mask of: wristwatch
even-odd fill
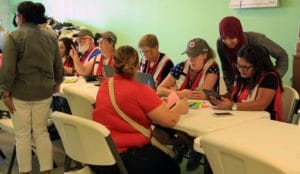
[[[235,111],[239,108],[237,108],[237,104],[235,103],[234,102],[231,109],[234,111]]]

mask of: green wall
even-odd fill
[[[98,32],[102,32],[108,30],[115,32],[118,38],[118,46],[128,44],[137,47],[137,43],[140,37],[146,33],[153,33],[158,36],[160,43],[160,50],[168,54],[176,63],[186,58],[180,54],[185,48],[188,41],[195,37],[202,37],[215,49],[215,44],[218,37],[218,24],[222,17],[229,15],[233,15],[240,18],[245,31],[254,31],[263,33],[286,49],[290,58],[289,67],[289,71],[284,78],[284,83],[290,83],[292,67],[292,56],[295,52],[295,44],[298,39],[297,35],[300,21],[300,0],[281,0],[279,8],[241,9],[229,9],[229,0],[152,0],[148,1],[138,0],[39,0],[38,2],[44,3],[46,7],[48,16],[51,16],[60,21],[68,21],[80,26],[84,26]],[[15,5],[21,0],[13,0],[11,6],[15,9]]]

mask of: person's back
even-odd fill
[[[162,102],[158,97],[154,98],[156,94],[154,91],[145,84],[142,84],[136,81],[128,80],[124,79],[119,75],[114,75],[114,89],[116,101],[121,110],[127,115],[128,115],[134,120],[149,130],[151,123],[147,117],[146,113],[150,112],[153,108],[162,103]],[[116,112],[111,110],[112,106],[109,96],[108,79],[106,79],[101,85],[101,87],[98,92],[98,95],[102,97],[97,99],[95,112],[97,115],[94,114],[94,119],[95,121],[104,123],[108,128],[109,126],[113,138],[119,152],[121,152],[130,148],[135,147],[142,146],[150,142],[148,138],[139,135],[141,134],[122,119]]]
[[[9,49],[15,48],[16,52],[14,53],[11,52],[9,53],[4,52],[4,57],[11,57],[10,54],[16,54],[17,56],[18,65],[17,69],[10,67],[3,67],[6,72],[16,71],[16,78],[13,84],[12,96],[20,99],[29,100],[36,100],[51,96],[53,92],[53,88],[55,85],[55,81],[52,80],[57,77],[54,76],[53,67],[54,64],[54,70],[60,74],[61,74],[62,63],[58,62],[59,55],[56,38],[48,32],[40,28],[39,26],[28,23],[29,24],[24,24],[17,30],[11,33],[9,38],[10,42],[6,45]],[[11,73],[11,78],[14,78]],[[10,44],[12,41],[14,45]],[[29,80],[32,83],[28,83]]]
[[[50,174],[50,170],[53,168],[52,153],[52,146],[47,129],[47,122],[50,111],[50,106],[52,99],[52,94],[59,90],[60,84],[63,80],[63,67],[59,52],[58,43],[55,36],[51,33],[45,30],[40,28],[39,24],[45,23],[46,19],[45,14],[45,7],[40,3],[34,3],[30,1],[25,1],[18,4],[15,21],[19,28],[7,37],[3,53],[3,62],[0,75],[0,87],[2,91],[2,100],[11,113],[16,142],[16,153],[19,169],[19,173],[26,174],[31,172],[32,168],[31,160],[32,156],[32,141],[34,141],[37,150],[36,153],[39,158],[39,164],[41,173],[46,174]]]
[[[115,75],[110,79],[106,79],[101,86],[97,94],[96,107],[93,113],[93,120],[101,123],[109,129],[113,140],[129,173],[141,173],[145,174],[162,173],[172,173],[176,174],[180,173],[179,166],[166,154],[159,149],[153,146],[150,142],[150,138],[144,134],[129,121],[125,118],[127,117],[142,127],[151,132],[151,123],[154,122],[163,126],[170,127],[175,125],[179,118],[179,114],[187,111],[188,106],[186,101],[178,101],[171,111],[169,110],[155,92],[151,88],[144,84],[139,83],[135,79],[137,71],[138,61],[138,55],[134,48],[128,46],[124,46],[117,49],[114,60]],[[100,173],[102,167],[92,166],[93,170]],[[114,90],[114,95],[109,96],[109,91]],[[119,112],[123,112],[126,116],[122,116]],[[112,104],[115,99],[116,106]],[[121,111],[116,111],[117,106]]]

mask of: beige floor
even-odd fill
[[[6,174],[7,169],[14,142],[14,138],[12,134],[9,134],[4,131],[0,129],[0,147],[6,156],[8,158],[4,160],[0,158],[0,174]],[[53,142],[53,152],[55,163],[59,166],[50,173],[55,174],[62,174],[63,172],[64,160],[65,154],[60,141],[57,141]],[[186,173],[193,174],[203,174],[203,169],[201,165],[197,170],[196,170],[192,172],[188,172],[185,170],[186,160],[187,159],[184,159],[181,165],[181,173],[184,174],[188,174]],[[36,157],[33,157],[33,174],[38,174],[39,169],[38,164]],[[13,174],[18,174],[17,166],[17,162],[14,162]]]

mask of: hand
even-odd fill
[[[181,114],[185,114],[188,113],[189,106],[187,105],[189,105],[187,99],[180,99],[182,100],[178,100],[176,103],[176,106],[178,106]]]
[[[221,96],[221,100],[216,99],[215,97],[211,97],[210,100],[215,106],[215,109],[226,110],[231,110],[233,103],[228,98],[222,97]]]
[[[79,59],[78,53],[76,49],[72,44],[71,47],[69,54],[70,56],[73,60],[74,62],[74,59]]]
[[[100,84],[107,78],[104,74],[103,76],[101,75],[97,75],[96,78],[99,82]]]
[[[2,99],[4,103],[10,112],[11,113],[13,114],[16,110],[14,105],[12,101],[12,98],[10,97],[6,97]]]
[[[161,100],[165,103],[169,102],[168,101],[168,98],[166,97],[161,97]]]
[[[55,86],[54,93],[60,92],[60,84],[56,84]]]
[[[190,93],[188,98],[191,99],[199,99],[197,100],[201,99],[205,99],[206,97],[204,93],[205,92],[199,91],[191,91],[191,93]]]
[[[176,92],[180,99],[188,98],[192,91],[188,89],[182,89],[184,90],[178,91]]]

